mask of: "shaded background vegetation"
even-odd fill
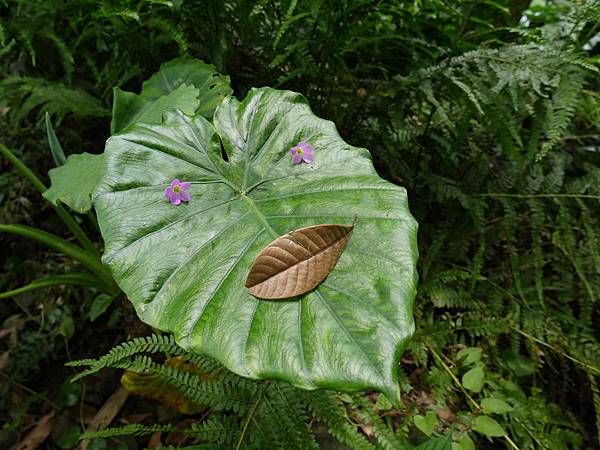
[[[395,448],[394,439],[423,440],[423,427],[414,425],[414,417],[435,410],[436,433],[469,431],[469,421],[483,395],[507,400],[514,410],[496,417],[519,448],[597,448],[600,429],[600,311],[597,300],[600,293],[600,157],[598,71],[600,3],[556,1],[358,1],[146,1],[4,0],[0,5],[0,137],[41,176],[53,166],[42,121],[48,111],[66,153],[101,152],[108,135],[113,86],[134,91],[164,62],[182,54],[202,59],[229,75],[239,99],[252,87],[266,85],[303,92],[318,115],[334,121],[346,142],[370,149],[380,175],[408,189],[411,208],[420,225],[419,293],[415,303],[417,332],[399,368],[405,401],[402,411],[379,402],[374,410],[393,437],[375,427],[369,396],[347,399],[346,409],[361,433],[384,447]],[[45,411],[66,411],[64,423],[84,422],[119,383],[115,372],[106,373],[93,385],[64,383],[75,371],[62,366],[69,359],[99,355],[126,338],[147,333],[125,301],[116,302],[92,322],[89,316],[95,292],[79,288],[52,288],[1,302],[2,390],[3,446],[16,442]],[[5,160],[0,160],[0,222],[29,224],[66,236],[54,213]],[[74,264],[30,242],[2,235],[0,290],[12,289],[50,272],[69,272]],[[464,389],[458,381],[472,367],[483,374],[484,390]],[[148,420],[161,421],[151,405],[128,403],[127,415],[154,413]],[[467,346],[482,349],[481,359],[470,364],[456,354]],[[471,433],[479,449],[510,444]],[[47,448],[70,448],[56,431]]]

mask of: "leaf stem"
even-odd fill
[[[63,206],[59,204],[53,205],[51,202],[50,204],[69,229],[85,249],[88,252],[99,260],[100,258],[100,253],[91,240],[86,234],[82,228]],[[0,152],[32,185],[32,186],[42,194],[48,189],[40,179],[7,147],[0,143]]]
[[[111,275],[99,259],[87,252],[82,248],[67,241],[53,234],[35,228],[22,225],[0,224],[0,232],[5,232],[22,236],[35,240],[68,256],[78,261],[94,273],[106,283],[112,290],[117,289]]]
[[[71,284],[72,285],[81,285],[99,288],[100,289],[106,289],[106,283],[93,274],[85,273],[68,273],[70,274],[57,275],[35,280],[24,286],[8,291],[0,292],[0,299],[3,299],[46,287]]]
[[[481,194],[475,194],[470,197],[499,197],[522,198],[526,199],[531,198],[583,198],[600,200],[600,195],[584,194],[521,194],[499,193],[483,193]]]
[[[512,329],[526,338],[531,340],[537,343],[554,351],[560,355],[568,359],[577,364],[582,366],[600,376],[600,369],[571,356],[560,349],[521,330],[515,327],[511,326]]]
[[[272,381],[267,381],[264,385],[252,406],[245,421],[244,425],[236,446],[234,450],[239,450],[242,444],[251,420],[252,420],[255,412],[266,391],[270,385]]]
[[[441,364],[445,371],[449,374],[453,381],[462,392],[469,401],[475,408],[479,412],[483,412],[481,407],[466,390],[447,364],[443,360],[437,352],[430,346],[425,342],[424,343],[425,345],[437,361]],[[520,450],[513,440],[507,435],[503,436],[503,437],[508,444],[515,450]]]
[[[452,371],[435,350],[426,343],[424,344],[437,361],[441,364],[444,369],[450,376],[459,389],[461,390],[469,402],[474,406],[477,411],[481,412],[482,410],[480,406],[473,398],[465,389],[457,378]]]

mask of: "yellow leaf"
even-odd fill
[[[189,400],[177,389],[160,378],[156,375],[126,371],[121,378],[121,383],[126,390],[131,393],[139,396],[159,402],[183,414],[196,414],[206,409],[205,405],[200,405]],[[166,359],[164,366],[171,366],[196,375],[204,379],[211,379],[212,377],[202,371],[196,366],[192,364],[186,363],[183,357],[179,356]]]

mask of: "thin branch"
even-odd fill
[[[531,198],[579,198],[600,200],[600,195],[584,194],[523,194],[497,193],[483,193],[479,194],[469,195],[472,197],[499,197],[522,198],[526,199]]]
[[[521,330],[515,327],[510,326],[512,329],[526,338],[531,340],[537,343],[554,351],[562,356],[583,367],[584,367],[600,376],[600,369],[596,367],[582,361],[566,353],[560,349]]]
[[[249,426],[250,422],[253,418],[255,412],[266,391],[272,382],[268,381],[264,385],[251,408],[245,421],[243,428],[236,446],[234,450],[238,450],[240,449]]]
[[[436,351],[425,342],[425,345],[437,361],[441,364],[444,369],[450,376],[458,388],[462,391],[465,396],[478,412],[483,412],[481,407],[466,390],[462,385],[458,379],[454,374],[448,365],[447,365]],[[503,437],[508,444],[515,450],[520,450],[513,440],[507,435]]]

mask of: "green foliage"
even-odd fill
[[[502,427],[492,418],[488,416],[483,415],[475,418],[473,429],[479,433],[489,437],[496,437],[505,436],[506,434]]]
[[[41,116],[48,107],[65,152],[100,151],[110,133],[106,118],[114,86],[139,93],[141,82],[172,57],[192,55],[214,64],[220,72],[230,74],[237,97],[243,98],[251,86],[275,85],[303,93],[317,114],[335,122],[345,142],[370,149],[380,175],[407,188],[413,213],[419,222],[420,284],[414,310],[418,330],[397,374],[404,398],[402,410],[367,407],[360,398],[347,398],[343,404],[337,396],[319,392],[299,394],[309,416],[328,424],[331,434],[351,448],[397,447],[405,439],[416,445],[425,437],[414,425],[414,418],[435,410],[438,420],[432,438],[452,432],[453,449],[468,450],[481,447],[556,448],[597,448],[600,425],[598,320],[600,199],[598,48],[599,1],[526,3],[507,0],[448,2],[444,1],[414,2],[347,0],[336,2],[247,2],[243,1],[175,2],[124,1],[99,2],[7,0],[0,9],[0,109],[8,120],[0,121],[0,130],[20,157],[42,171],[50,167]],[[35,220],[19,200],[28,193],[11,173],[2,173],[0,201],[3,216]],[[479,391],[466,388],[460,381],[479,364],[485,364],[485,380]],[[494,420],[508,436],[490,438],[476,430],[497,433],[485,427],[486,416]],[[234,418],[234,427],[243,428],[246,416],[222,409],[213,418]],[[250,445],[262,420],[250,420],[244,443]],[[264,425],[270,431],[288,424]],[[272,384],[262,397],[272,396]]]
[[[28,77],[7,77],[0,82],[0,97],[9,107],[9,119],[18,125],[34,110],[40,110],[59,117],[63,116],[67,111],[79,116],[104,117],[109,116],[109,112],[100,101],[82,89],[72,88],[58,82],[51,82],[40,79]]]
[[[307,393],[277,381],[255,381],[235,376],[210,359],[187,353],[176,345],[172,337],[153,335],[124,343],[114,348],[106,355],[95,360],[90,359],[72,362],[70,366],[89,366],[87,370],[79,374],[77,378],[95,373],[103,368],[113,367],[157,376],[194,401],[211,408],[212,413],[207,420],[182,429],[169,424],[157,425],[134,424],[84,434],[80,438],[116,437],[126,435],[143,435],[161,431],[176,431],[204,443],[217,444],[225,448],[318,448],[310,423],[309,411],[318,420],[326,425],[332,435],[353,448],[374,448],[359,432],[356,425],[351,422],[335,394],[325,391]],[[148,355],[156,353],[174,355],[185,355],[189,362],[210,375],[203,377],[171,365],[160,364]]]
[[[52,183],[50,188],[42,194],[45,199],[54,204],[61,202],[67,205],[74,211],[80,213],[85,213],[91,209],[92,205],[91,196],[104,173],[105,160],[104,155],[95,155],[87,153],[69,155],[64,164],[49,171],[49,175]]]
[[[180,86],[186,85],[195,87],[198,91],[197,97],[193,98],[196,102],[195,108],[190,113],[199,114],[208,120],[212,120],[216,108],[222,101],[224,97],[232,93],[229,77],[218,73],[214,66],[192,58],[178,58],[161,65],[160,71],[143,83],[141,96],[151,101],[169,95]],[[137,121],[149,122],[141,119]]]
[[[20,323],[13,317],[13,325],[21,330],[19,341],[12,344],[9,348],[11,356],[4,370],[10,380],[18,382],[25,382],[31,379],[44,363],[52,360],[63,344],[61,337],[61,324],[70,318],[72,320],[71,311],[64,307],[59,307],[50,311],[44,321],[33,326]]]
[[[214,357],[235,373],[253,378],[276,378],[306,389],[331,388],[342,390],[377,389],[399,404],[396,365],[414,327],[410,313],[416,285],[416,225],[409,211],[404,190],[382,180],[376,173],[367,150],[351,147],[341,140],[333,124],[313,115],[305,99],[294,92],[262,88],[252,90],[242,102],[228,96],[215,112],[213,125],[201,116],[189,116],[179,111],[165,114],[162,124],[143,123],[112,137],[105,146],[106,172],[94,195],[94,205],[106,247],[103,260],[146,324],[174,335],[185,349]],[[273,240],[298,228],[324,223],[351,224],[353,214],[359,218],[349,243],[325,284],[291,302],[265,302],[252,296],[244,286],[248,271],[259,252]],[[189,203],[175,208],[164,197],[164,190],[175,177],[191,183]],[[312,164],[292,165],[289,149],[302,140],[311,142],[319,159]],[[67,185],[77,192],[81,186],[73,181]],[[331,340],[318,339],[324,332]],[[400,256],[393,249],[402,248]]]
[[[414,422],[415,426],[427,436],[431,436],[437,424],[437,419],[435,411],[428,411],[425,416],[418,415],[414,417]]]

